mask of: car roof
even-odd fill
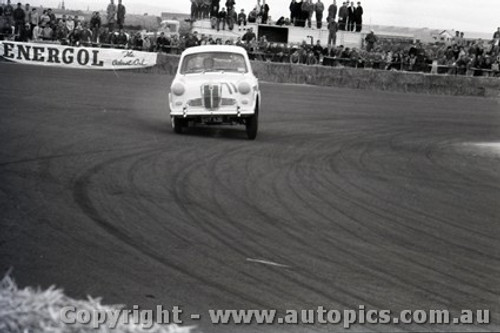
[[[238,46],[228,45],[202,45],[204,46],[199,46],[193,47],[186,49],[183,53],[184,56],[187,55],[206,52],[227,52],[240,54],[246,56],[247,54],[246,50],[243,48]]]

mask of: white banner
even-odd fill
[[[62,67],[91,69],[110,70],[133,69],[151,67],[157,65],[157,54],[148,52],[116,49],[65,46],[56,44],[22,43],[20,42],[0,41],[0,56],[7,60],[19,63],[36,65]]]

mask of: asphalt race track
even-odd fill
[[[0,63],[0,210],[0,273],[13,267],[13,275],[21,286],[62,287],[71,298],[103,297],[106,304],[138,305],[144,308],[182,306],[185,323],[197,325],[204,332],[327,332],[343,330],[337,325],[210,325],[207,309],[329,309],[389,309],[393,311],[425,309],[490,309],[492,325],[478,327],[417,325],[355,326],[349,331],[500,331],[500,148],[500,106],[497,99],[429,96],[315,87],[262,84],[263,103],[258,140],[249,142],[242,127],[196,128],[176,136],[170,127],[166,93],[172,77],[153,74],[54,69]],[[189,320],[189,313],[201,313],[201,320]]]

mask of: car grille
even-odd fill
[[[213,84],[206,84],[201,87],[201,90],[203,105],[206,109],[216,109],[220,106],[222,98],[221,97],[222,88],[221,85]]]

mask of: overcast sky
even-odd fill
[[[493,33],[500,24],[500,0],[371,0],[361,0],[365,12],[364,19],[365,24],[376,24],[415,27],[424,27],[444,29],[452,29],[463,31]],[[122,0],[129,12],[140,14],[148,13],[152,15],[159,15],[163,11],[188,13],[190,9],[190,0],[149,0],[145,1],[131,0]],[[91,10],[104,9],[110,1],[102,0],[65,0],[66,8],[73,9],[85,9],[90,8]],[[271,16],[275,20],[281,16],[289,16],[288,6],[291,0],[266,0],[271,9]],[[30,0],[31,4],[36,5],[42,4],[46,7],[57,7],[62,0]],[[248,14],[257,0],[236,0],[238,10],[243,7]],[[333,0],[324,0],[327,7],[331,4]],[[18,0],[12,0],[13,4]],[[7,0],[0,0],[1,3]],[[221,0],[222,4],[226,0]]]

